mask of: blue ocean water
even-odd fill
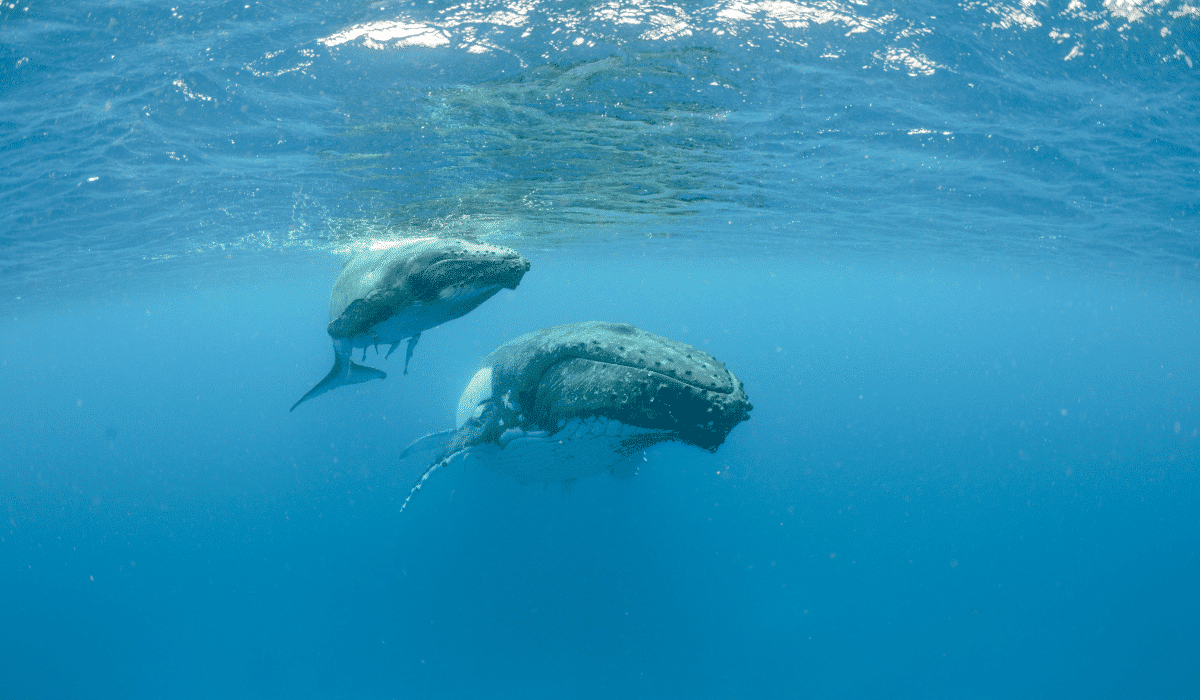
[[[0,4],[0,670],[0,698],[949,697],[1199,697],[1200,395],[1200,8],[1177,0],[807,2],[719,0],[713,4],[560,0],[509,2],[17,2]],[[715,454],[669,442],[650,449],[636,478],[591,477],[566,490],[523,485],[482,469],[442,468],[402,514],[397,509],[425,464],[397,456],[416,437],[452,426],[458,396],[488,351],[542,326],[593,319],[627,322],[711,352],[742,380],[755,409]],[[327,297],[345,256],[379,239],[428,234],[470,236],[519,249],[533,265],[519,287],[424,335],[405,377],[399,359],[366,358],[390,374],[287,410],[328,368]]]

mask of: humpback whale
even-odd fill
[[[749,418],[751,407],[740,381],[716,358],[691,346],[624,324],[585,322],[542,329],[507,342],[486,357],[460,397],[454,429],[425,436],[406,448],[400,458],[422,450],[441,448],[438,455],[410,491],[400,511],[436,470],[458,460],[473,459],[486,467],[528,483],[570,482],[605,471],[626,479],[637,473],[629,457],[661,441],[678,441],[715,452],[735,425]]]
[[[330,298],[328,333],[333,341],[334,363],[328,375],[297,401],[290,410],[307,400],[340,386],[386,377],[386,372],[353,362],[351,357],[353,349],[362,348],[365,362],[366,347],[390,345],[385,360],[406,337],[405,374],[421,332],[466,314],[504,288],[515,289],[530,266],[530,262],[512,249],[460,239],[425,237],[398,241],[395,245],[357,253],[346,262],[333,287]]]

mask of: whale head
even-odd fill
[[[359,348],[376,342],[389,344],[467,313],[504,288],[515,289],[530,266],[529,261],[512,249],[460,239],[422,238],[401,241],[391,246],[359,253],[348,260],[335,284],[330,297],[328,333],[331,337],[358,340],[353,344]]]
[[[385,360],[406,337],[405,371],[422,332],[468,313],[502,289],[515,289],[530,266],[529,261],[512,249],[456,238],[426,237],[389,242],[359,253],[347,260],[331,291],[327,331],[334,346],[334,364],[328,375],[292,406],[292,411],[303,402],[339,386],[387,377],[383,371],[351,361],[353,350],[382,345],[389,347]]]

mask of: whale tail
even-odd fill
[[[294,411],[297,406],[310,399],[340,386],[364,382],[374,379],[382,379],[386,377],[386,373],[380,370],[355,363],[350,358],[348,354],[339,353],[335,350],[334,364],[327,376],[311,389],[292,406],[290,411]]]

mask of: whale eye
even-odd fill
[[[484,404],[492,398],[492,368],[488,366],[481,369],[475,374],[462,394],[459,401],[456,414],[456,429],[461,427],[472,417],[477,418],[482,415]]]

